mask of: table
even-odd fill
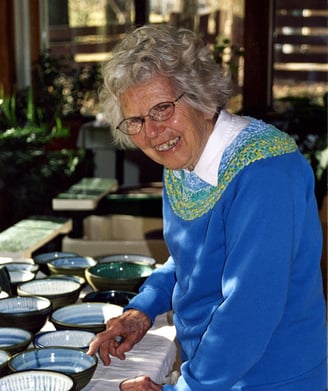
[[[139,343],[135,345],[133,349],[126,354],[126,360],[122,361],[114,357],[110,366],[104,366],[100,358],[95,372],[91,380],[88,384],[82,391],[118,391],[119,385],[124,379],[133,377],[144,374],[149,376],[157,383],[162,384],[171,371],[176,358],[177,350],[175,340],[175,328],[169,319],[169,314],[164,314],[157,317],[153,326]],[[41,331],[46,331],[55,330],[54,325],[48,321]]]
[[[29,218],[22,220],[0,233],[0,256],[4,257],[23,258],[30,258],[33,252],[41,247],[61,234],[68,234],[72,229],[72,220],[65,218],[41,216],[33,216]]]
[[[117,391],[120,383],[125,379],[134,377],[143,374],[148,375],[156,382],[160,384],[164,382],[166,377],[172,369],[176,357],[175,332],[174,326],[168,324],[167,319],[167,314],[158,316],[154,325],[145,336],[131,351],[126,354],[126,360],[122,361],[114,357],[110,366],[104,366],[100,359],[96,370],[89,384],[82,391]]]

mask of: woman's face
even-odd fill
[[[204,114],[192,108],[184,102],[183,104],[183,98],[175,103],[175,111],[172,117],[162,122],[154,121],[147,116],[142,129],[138,134],[130,136],[132,142],[150,158],[156,162],[170,169],[193,169],[198,161],[213,128],[213,123],[212,119],[206,118]],[[121,108],[124,118],[135,117],[142,117],[148,114],[149,110],[154,106],[162,102],[172,102],[179,98],[175,94],[167,78],[156,76],[145,84],[136,87],[132,87],[121,94],[120,99]]]

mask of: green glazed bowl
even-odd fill
[[[85,271],[85,278],[94,291],[117,290],[123,290],[127,291],[138,292],[139,288],[154,270],[151,266],[128,262],[106,262],[87,268]]]

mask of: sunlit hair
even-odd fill
[[[103,68],[104,84],[100,92],[100,98],[103,104],[104,112],[112,128],[114,142],[122,148],[134,147],[129,136],[122,133],[116,128],[123,118],[119,102],[119,95],[131,87],[138,86],[148,81],[153,77],[159,75],[168,78],[176,97],[184,93],[181,101],[206,114],[214,117],[226,104],[230,96],[231,90],[230,81],[219,66],[213,59],[208,48],[197,34],[189,30],[183,29],[179,30],[166,26],[143,26],[132,31],[114,48],[111,59],[105,63]]]

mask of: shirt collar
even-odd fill
[[[222,110],[219,115],[218,119],[210,136],[200,158],[193,171],[199,178],[213,186],[217,186],[218,182],[218,171],[222,156],[225,150],[232,142],[240,132],[249,122],[246,118],[231,114],[224,110]]]

